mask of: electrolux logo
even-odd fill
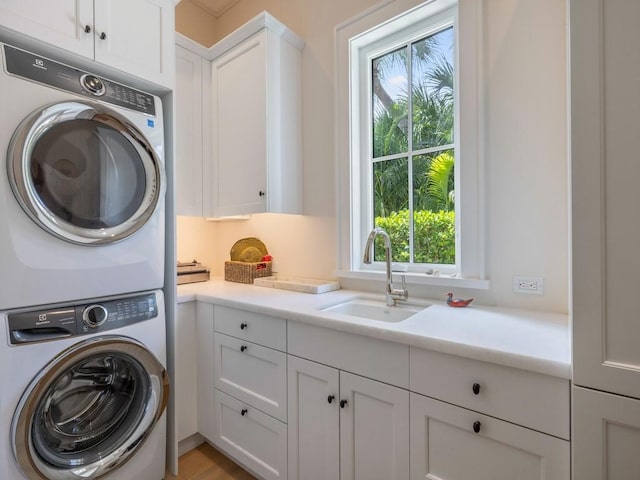
[[[46,67],[43,59],[35,57],[33,64],[34,67],[44,70],[47,70],[47,67]]]
[[[50,322],[47,318],[47,314],[45,313],[43,313],[38,315],[38,319],[36,323],[36,325],[41,325],[50,323]]]

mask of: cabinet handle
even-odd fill
[[[335,397],[334,395],[329,395],[327,399],[328,403],[330,404],[334,401]]]
[[[479,433],[481,429],[481,422],[479,421],[475,421],[473,424],[473,430],[475,433]]]
[[[478,395],[480,392],[481,387],[479,383],[474,383],[472,387],[472,390],[475,395]]]
[[[344,399],[340,401],[340,406],[341,408],[345,408],[345,407],[348,403],[349,402],[345,399]]]
[[[241,415],[244,416],[248,413],[248,410],[245,408],[241,410]]]
[[[240,349],[241,353],[242,352],[246,351],[248,347],[246,345],[242,345]]]
[[[264,197],[266,193],[264,191],[260,190],[259,192],[259,196],[262,197]]]
[[[105,40],[107,36],[105,32],[102,32],[99,37],[101,40]]]
[[[92,29],[90,25],[86,24],[84,28],[84,32],[88,34],[89,33],[91,33]]]
[[[241,323],[240,327],[242,331],[243,330],[246,329],[248,325],[246,324],[248,323],[243,323],[245,322]]]

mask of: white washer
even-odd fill
[[[126,297],[111,297],[80,304],[59,304],[33,309],[22,309],[0,312],[0,318],[6,334],[0,343],[0,372],[3,383],[0,392],[0,478],[15,480],[30,479],[68,480],[77,479],[110,479],[161,480],[165,473],[166,421],[165,408],[169,391],[166,368],[165,319],[162,291],[153,291]]]
[[[0,169],[0,261],[6,275],[0,293],[0,310],[162,288],[164,273],[164,204],[165,182],[163,116],[160,98],[136,89],[17,48],[0,43],[0,153],[0,158],[6,158],[6,168]]]

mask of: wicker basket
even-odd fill
[[[253,284],[255,278],[267,277],[272,275],[272,262],[266,262],[250,263],[234,261],[225,261],[224,277],[226,281],[228,281],[240,283]]]

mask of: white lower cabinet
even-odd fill
[[[569,480],[571,476],[569,420],[569,385],[567,380],[417,348],[220,305],[197,304],[198,431],[209,441],[262,480]],[[609,480],[636,480],[640,467],[634,447],[640,445],[640,424],[631,420],[619,427],[624,410],[601,413],[593,410],[599,402],[586,402],[576,416],[588,417],[592,432],[575,431],[576,448],[593,461],[593,467],[574,466],[577,480],[595,479],[602,470],[603,435],[597,428],[603,418],[612,418],[606,437],[612,439],[615,450],[607,450],[607,463],[622,457],[629,459],[608,476]],[[628,400],[630,417],[640,412],[640,402]],[[588,397],[576,397],[576,405]]]
[[[568,480],[570,476],[569,454],[571,445],[567,441],[507,422],[417,394],[411,393],[411,480]]]
[[[409,478],[409,392],[405,390],[289,355],[288,375],[289,380],[289,478],[299,480],[307,479],[330,480],[397,480]]]
[[[215,444],[246,468],[258,475],[265,480],[280,480],[287,479],[287,425],[253,407],[230,396],[215,388],[214,399],[215,422],[214,420]]]

